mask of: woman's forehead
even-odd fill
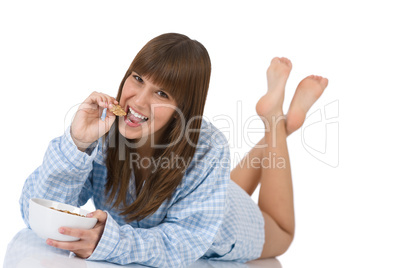
[[[132,75],[138,75],[146,84],[150,85],[154,88],[158,89],[166,93],[170,96],[172,101],[177,105],[177,101],[178,101],[176,96],[174,96],[173,92],[167,88],[163,87],[163,85],[154,82],[152,75],[143,75],[140,73],[134,70],[132,72]]]

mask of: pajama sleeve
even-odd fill
[[[200,158],[194,157],[185,174],[183,187],[180,195],[170,206],[163,222],[153,228],[135,228],[128,224],[120,226],[108,213],[106,225],[102,237],[93,253],[87,260],[104,260],[119,264],[135,263],[153,267],[186,267],[204,255],[212,244],[215,236],[223,220],[226,203],[227,188],[230,177],[230,158],[228,146],[225,144],[224,148],[208,150],[207,157]]]
[[[92,195],[90,178],[92,173],[93,163],[98,148],[96,141],[87,152],[82,152],[78,150],[71,137],[69,127],[63,136],[57,138],[51,141],[45,154],[42,165],[37,168],[25,181],[20,199],[20,209],[25,223],[29,228],[29,198],[41,198],[66,203],[75,206],[83,205]]]

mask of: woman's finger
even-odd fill
[[[46,242],[49,245],[58,248],[66,250],[73,251],[73,252],[83,248],[82,242],[80,241],[67,242],[54,240],[52,239],[47,239]]]
[[[105,103],[111,103],[115,101],[116,100],[112,97],[106,94],[94,91],[94,92],[90,94],[88,98],[83,102],[88,103],[98,103],[96,104]]]
[[[107,95],[105,96],[107,101],[108,105],[110,104],[114,104],[114,100],[116,100],[112,97]]]
[[[71,236],[76,237],[82,239],[84,239],[90,237],[89,230],[80,229],[74,228],[64,227],[60,227],[58,231],[62,234]]]
[[[107,108],[108,106],[107,99],[102,96],[98,96],[97,101],[98,105],[103,108]]]
[[[91,103],[85,102],[81,104],[78,109],[81,110],[94,110],[94,111],[99,109],[99,105],[94,103]]]
[[[87,213],[87,217],[96,218],[98,219],[98,222],[106,222],[107,217],[107,213],[101,210],[97,210],[95,211],[88,214]]]
[[[87,241],[82,241],[66,242],[49,239],[48,240],[47,238],[46,243],[51,246],[57,248],[70,251],[75,253],[77,257],[84,258],[88,258],[93,252],[96,245],[92,244]]]
[[[97,100],[99,96],[99,93],[97,92],[92,92],[84,101],[84,103],[97,103]]]

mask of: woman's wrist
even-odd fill
[[[85,152],[89,147],[90,149],[91,145],[96,141],[90,142],[83,142],[75,138],[71,130],[71,128],[70,127],[70,132],[71,138],[78,149],[79,150],[82,152]]]

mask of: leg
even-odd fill
[[[261,166],[257,164],[251,162],[251,160],[256,158],[261,159],[263,156],[263,148],[259,148],[265,144],[264,138],[254,147],[250,151],[232,171],[231,170],[230,176],[233,181],[237,184],[251,196],[260,182],[261,176]]]
[[[264,157],[275,155],[277,165],[264,166],[262,166],[261,175],[261,184],[258,203],[264,217],[265,223],[265,232],[266,238],[262,253],[260,258],[265,258],[277,256],[283,254],[289,247],[294,237],[295,225],[293,201],[293,193],[290,163],[286,140],[286,128],[284,119],[274,120],[278,117],[276,116],[271,120],[267,120],[270,125],[276,125],[276,133],[271,132],[265,135],[265,140],[269,146],[264,153]],[[273,139],[276,134],[276,141]]]
[[[293,98],[285,121],[286,131],[286,135],[288,136],[302,126],[307,113],[310,108],[320,96],[328,83],[328,79],[317,76],[311,75],[300,81]],[[231,179],[235,182],[251,196],[254,192],[261,180],[261,170],[260,165],[256,165],[257,162],[251,162],[252,160],[257,158],[262,159],[264,155],[264,151],[262,147],[265,143],[265,138],[262,138],[257,144],[230,173]]]
[[[303,123],[307,112],[313,104],[319,97],[328,84],[328,80],[319,76],[309,76],[301,81],[297,87],[295,95],[292,100],[286,120],[275,121],[269,119],[269,115],[273,119],[272,115],[279,114],[263,104],[265,96],[261,99],[257,107],[257,111],[262,118],[264,122],[268,122],[268,126],[277,126],[268,133],[264,137],[266,144],[271,145],[267,147],[264,153],[264,157],[274,154],[283,159],[285,165],[281,166],[261,167],[261,185],[258,203],[264,218],[265,242],[260,259],[272,257],[283,254],[289,247],[294,237],[295,225],[293,201],[293,192],[289,157],[287,148],[286,137],[299,128]],[[273,140],[275,134],[276,140]]]
[[[262,253],[259,259],[267,258],[277,256],[283,254],[291,244],[294,234],[294,223],[293,194],[288,153],[287,150],[286,139],[287,135],[283,118],[278,121],[273,120],[269,121],[270,127],[277,123],[276,130],[276,141],[273,141],[273,134],[268,132],[258,145],[268,144],[269,147],[264,148],[254,147],[247,156],[242,161],[231,173],[231,178],[251,196],[257,186],[261,181],[261,185],[258,203],[264,218],[265,224],[264,228],[265,234],[265,242]],[[277,167],[273,166],[269,167],[264,162],[264,158],[268,158],[275,154],[276,158],[283,160],[275,163],[282,165]],[[250,167],[248,166],[254,157],[261,159],[259,167]],[[275,148],[269,146],[275,142]]]
[[[286,251],[293,239],[294,229],[293,194],[290,172],[289,159],[286,142],[286,137],[299,128],[303,123],[307,112],[312,105],[320,96],[328,83],[327,79],[316,76],[310,76],[302,80],[299,84],[290,106],[286,120],[283,119],[282,106],[286,81],[291,68],[291,63],[286,59],[275,58],[267,72],[269,92],[261,98],[256,107],[257,111],[267,128],[265,137],[259,142],[231,173],[231,179],[243,188],[247,193],[252,194],[261,180],[261,185],[259,203],[265,222],[266,243],[260,258],[265,258],[279,255]],[[265,167],[264,160],[268,160],[275,165],[272,161],[272,155],[280,161],[275,162],[278,166]],[[256,158],[261,160],[262,167],[254,164]],[[271,146],[265,149],[263,145]],[[268,179],[272,177],[277,179]]]
[[[268,92],[258,102],[256,108],[258,114],[263,121],[266,129],[266,133],[264,137],[264,141],[266,145],[263,149],[263,157],[261,164],[261,185],[258,203],[264,217],[265,223],[265,233],[266,239],[260,259],[277,256],[285,252],[293,239],[295,227],[293,200],[293,192],[289,157],[286,140],[287,136],[285,121],[282,108],[284,96],[285,86],[291,68],[291,64],[289,60],[285,58],[274,58],[267,72],[268,84]],[[267,163],[263,159],[272,159]]]
[[[272,61],[270,66],[267,71],[268,89],[272,89],[267,92],[259,101],[256,106],[257,112],[259,115],[265,112],[260,109],[266,109],[266,107],[271,107],[280,108],[282,112],[282,105],[284,97],[284,93],[283,93],[286,82],[291,69],[291,64],[289,60],[281,58],[289,64],[284,70],[283,69],[279,58],[274,58]],[[251,161],[255,159],[262,159],[264,156],[266,144],[267,144],[265,138],[263,138],[235,168],[231,172],[231,179],[237,183],[241,187],[251,196],[261,180],[261,170],[260,166]],[[286,76],[282,77],[282,72],[283,70]]]

